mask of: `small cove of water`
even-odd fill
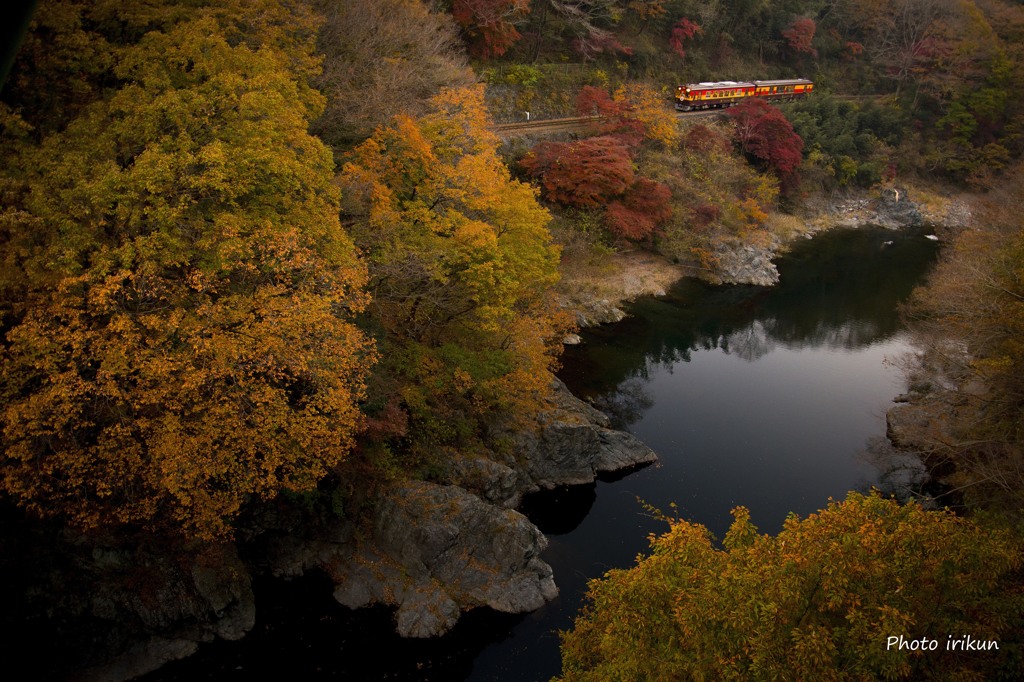
[[[789,512],[805,516],[851,490],[887,484],[887,470],[894,461],[884,456],[884,413],[904,385],[895,361],[909,349],[896,309],[932,266],[938,248],[921,233],[863,229],[831,232],[799,245],[778,262],[782,280],[777,287],[714,287],[692,280],[681,281],[665,298],[637,301],[624,322],[585,332],[583,346],[567,349],[560,375],[577,395],[592,401],[660,454],[660,463],[615,479],[545,493],[526,500],[524,511],[550,537],[544,557],[553,567],[561,595],[531,615],[509,616],[481,610],[468,614],[449,636],[429,641],[404,641],[390,634],[390,616],[384,608],[352,613],[332,603],[326,578],[260,586],[258,626],[243,642],[212,644],[191,660],[169,666],[150,679],[252,679],[253,671],[286,673],[289,679],[413,680],[546,680],[560,671],[557,630],[569,628],[581,604],[586,582],[611,568],[628,567],[647,546],[647,535],[665,528],[645,512],[641,501],[704,525],[721,538],[731,521],[729,509],[744,504],[762,531],[776,533]]]

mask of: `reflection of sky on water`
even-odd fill
[[[733,505],[744,504],[766,531],[775,532],[789,511],[805,514],[820,507],[830,496],[841,497],[851,488],[864,488],[876,479],[879,471],[854,455],[873,437],[885,433],[884,412],[902,389],[902,379],[886,359],[907,349],[899,337],[853,351],[824,348],[795,350],[780,345],[753,361],[739,352],[718,350],[692,352],[689,362],[672,367],[659,364],[648,368],[644,402],[651,404],[629,428],[657,452],[663,461],[648,494],[655,505],[679,504],[682,515],[718,526]]]

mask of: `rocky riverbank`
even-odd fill
[[[943,239],[968,225],[972,215],[969,196],[955,195],[941,189],[899,186],[871,193],[863,191],[811,198],[796,216],[787,219],[788,229],[772,236],[768,243],[763,245],[738,242],[721,243],[715,250],[717,268],[712,272],[692,265],[673,264],[659,254],[643,251],[614,252],[599,274],[568,272],[560,289],[560,305],[574,313],[577,322],[582,328],[620,321],[627,314],[623,311],[628,302],[642,296],[661,296],[679,279],[689,276],[702,278],[715,284],[743,284],[771,286],[779,282],[779,274],[773,261],[796,240],[813,238],[817,233],[836,228],[854,228],[871,225],[900,229],[925,225],[934,226],[937,238]],[[579,343],[579,337],[571,334],[566,343]]]

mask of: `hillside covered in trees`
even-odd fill
[[[908,437],[967,489],[970,509],[998,507],[1004,526],[1020,522],[1021,226],[1016,214],[1024,124],[1019,84],[1024,70],[1024,9],[1004,0],[436,0],[71,0],[42,0],[32,14],[0,96],[0,344],[2,553],[9,594],[5,629],[68,646],[52,674],[98,663],[169,627],[183,614],[151,613],[123,594],[160,595],[169,584],[221,606],[243,603],[259,553],[285,536],[310,540],[318,529],[344,527],[351,545],[370,537],[376,494],[406,485],[470,486],[468,468],[507,476],[503,514],[541,479],[521,436],[550,426],[558,353],[579,318],[565,302],[580,273],[599,278],[616,250],[645,249],[721,282],[731,250],[750,244],[770,252],[800,232],[814,201],[840,193],[930,183],[987,194],[983,229],[965,232],[907,311],[928,348],[914,374],[929,427]],[[934,615],[955,625],[972,613],[1002,634],[1019,621],[1019,583],[1020,551],[1012,532],[978,530],[972,521],[856,497],[793,526],[786,560],[819,571],[864,569],[863,582],[904,580],[898,561],[917,546],[923,565],[957,590],[993,567],[959,612]],[[635,573],[653,584],[643,627],[606,636],[637,637],[634,653],[672,647],[683,671],[703,671],[657,627],[697,630],[700,614],[679,605],[679,554],[691,569],[733,571],[744,590],[777,568],[776,545],[739,521],[724,553],[680,520]],[[679,83],[800,76],[816,81],[815,96],[778,106],[752,100],[714,117],[678,120],[670,100]],[[805,619],[818,586],[782,583],[794,629],[756,642],[753,665],[798,635],[808,646],[828,639],[833,659],[795,653],[802,671],[854,659],[858,640],[836,624],[838,608]],[[639,669],[643,661],[602,661],[582,638],[597,637],[634,586],[625,572],[594,592],[593,620],[566,639],[567,672]],[[494,122],[520,120],[595,114],[588,131],[562,136],[498,138]],[[831,564],[808,549],[844,523],[861,543]],[[952,548],[969,559],[966,574],[951,577],[929,559]],[[725,623],[705,645],[743,648],[742,625]],[[842,592],[854,629],[875,625],[854,592]],[[917,669],[900,658],[864,663],[875,674],[906,675]],[[888,616],[910,622],[933,593],[905,594],[911,605]],[[84,596],[111,578],[131,587],[91,602]],[[216,635],[240,637],[250,613]],[[88,645],[88,628],[98,628],[109,651]],[[871,534],[856,525],[864,514],[880,520]]]

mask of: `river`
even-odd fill
[[[745,505],[762,532],[776,533],[789,512],[805,516],[852,489],[897,488],[918,472],[907,458],[894,457],[884,448],[885,412],[904,387],[897,360],[910,350],[896,308],[925,277],[939,249],[922,231],[835,230],[799,244],[777,262],[782,279],[777,287],[711,286],[692,280],[682,281],[663,298],[636,301],[623,322],[584,332],[584,344],[566,350],[560,375],[575,393],[595,403],[660,454],[660,463],[623,476],[537,495],[525,500],[524,511],[550,538],[544,557],[553,567],[561,596],[537,612],[516,617],[480,610],[467,614],[451,634],[438,640],[406,641],[393,636],[386,608],[351,612],[333,603],[327,578],[257,584],[258,623],[243,642],[209,644],[191,659],[167,666],[147,680],[248,679],[269,674],[293,679],[499,681],[546,680],[560,671],[557,630],[569,628],[583,600],[586,582],[612,568],[629,566],[647,547],[647,536],[666,527],[645,510],[645,504],[707,526],[718,538],[724,536],[733,506]]]

